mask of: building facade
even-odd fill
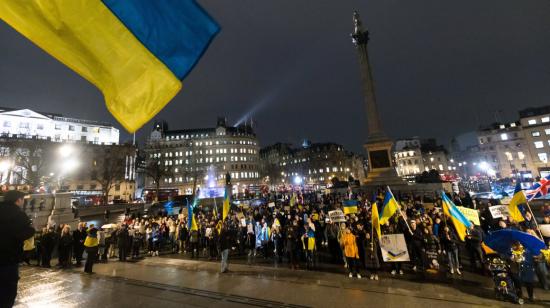
[[[550,174],[550,166],[549,162],[550,156],[550,106],[543,106],[545,107],[529,108],[519,111],[520,119],[520,124],[523,131],[523,137],[531,155],[531,159],[533,167],[533,175],[544,177]]]
[[[514,122],[507,124],[496,123],[483,128],[478,129],[479,152],[478,161],[473,161],[471,164],[477,166],[481,173],[491,177],[503,178],[520,177],[527,180],[536,176],[530,149],[525,138],[525,134],[519,122]]]
[[[45,139],[56,142],[81,142],[110,145],[119,143],[119,130],[108,123],[88,120],[65,117],[59,114],[37,112],[27,109],[17,109],[0,107],[0,134],[4,137],[31,138]]]
[[[75,200],[78,200],[80,204],[97,204],[120,200],[130,201],[134,199],[135,182],[135,166],[136,148],[132,145],[105,145],[81,142],[54,142],[50,140],[36,138],[24,138],[0,136],[0,184],[3,190],[14,189],[19,189],[31,192],[50,192],[59,191],[72,192]]]
[[[156,123],[144,150],[145,154],[145,171],[146,175],[145,186],[146,193],[150,193],[156,190],[157,182],[154,178],[158,178],[159,188],[172,194],[192,194],[194,187],[201,189],[207,187],[222,187],[225,183],[226,174],[231,175],[234,192],[242,192],[257,186],[260,182],[259,163],[259,145],[257,137],[251,125],[242,125],[235,127],[227,126],[225,118],[219,118],[216,127],[178,130],[169,130],[165,123]]]
[[[347,181],[350,177],[363,183],[366,177],[366,166],[364,158],[356,154],[345,150],[341,145],[333,143],[317,143],[311,144],[307,141],[299,148],[294,148],[289,144],[278,143],[264,148],[260,151],[262,178],[264,183],[272,186],[291,184],[309,185],[315,188],[321,188],[330,187],[333,179],[336,178],[341,181]]]
[[[442,146],[437,144],[435,139],[421,139],[417,137],[396,140],[394,150],[394,156],[396,164],[396,169],[399,176],[409,180],[414,180],[415,177],[423,173],[432,170],[436,170],[445,177],[450,177],[457,173],[457,167],[454,159],[450,157],[446,149]]]

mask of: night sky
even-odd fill
[[[550,105],[550,0],[386,0],[382,1],[348,0],[343,1],[329,0],[238,0],[234,1],[202,0],[200,2],[222,26],[222,30],[202,59],[185,81],[183,90],[156,118],[168,121],[171,129],[215,126],[217,116],[226,116],[232,125],[251,112],[262,146],[279,141],[297,143],[306,138],[316,142],[337,142],[352,150],[362,153],[362,144],[366,138],[366,121],[356,52],[349,36],[353,29],[352,11],[358,9],[371,34],[369,49],[376,85],[377,95],[385,130],[394,138],[417,136],[438,138],[440,142],[447,143],[452,136],[474,130],[480,124],[494,122],[495,116],[505,121],[517,120],[517,110],[528,107]],[[0,105],[10,107],[62,113],[66,116],[116,122],[106,109],[100,92],[82,78],[35,46],[4,23],[0,21]],[[148,122],[138,133],[138,139],[144,141],[153,125]],[[121,142],[130,139],[129,134],[123,133]]]

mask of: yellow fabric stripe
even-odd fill
[[[164,64],[146,49],[100,0],[1,0],[0,5],[0,18],[36,44],[99,88],[105,97],[107,107],[116,119],[130,132],[137,130],[163,108],[181,89],[181,83]]]

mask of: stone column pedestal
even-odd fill
[[[53,209],[48,219],[48,225],[54,225],[66,224],[70,225],[71,229],[74,230],[76,229],[77,225],[80,221],[78,218],[74,218],[74,214],[72,211],[71,199],[72,195],[71,193],[55,193],[55,201]]]

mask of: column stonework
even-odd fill
[[[372,70],[370,65],[367,46],[369,39],[369,32],[363,29],[359,14],[354,12],[353,20],[354,22],[354,31],[351,36],[358,54],[362,80],[362,88],[365,101],[365,105],[367,116],[368,137],[364,146],[368,156],[368,172],[365,185],[404,185],[403,181],[397,174],[393,165],[392,154],[393,141],[385,135],[383,131],[376,98]]]

